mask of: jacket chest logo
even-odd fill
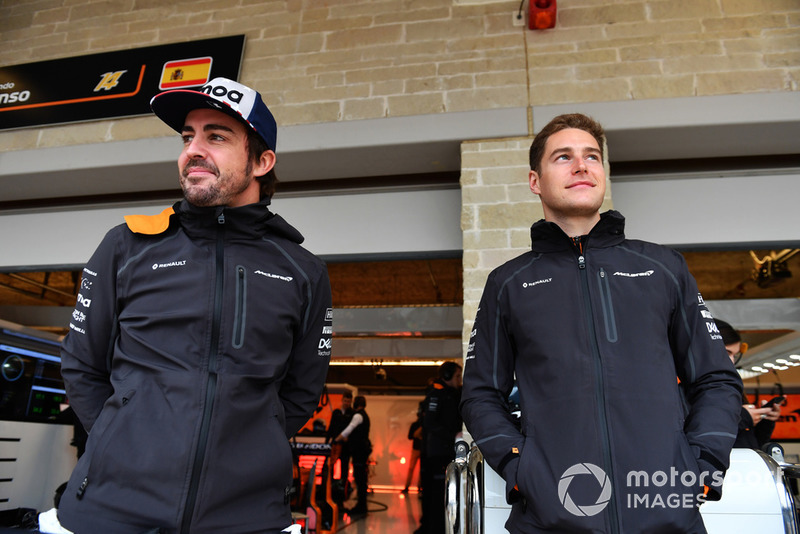
[[[280,275],[259,270],[256,270],[254,273],[265,277],[280,280],[287,282],[291,282],[293,279],[293,277],[289,276]]]
[[[165,263],[154,263],[152,266],[152,270],[156,270],[166,268],[186,266],[186,260],[179,260]]]
[[[622,272],[618,271],[613,273],[613,276],[619,276],[631,278],[646,277],[652,276],[655,271],[653,270],[646,270],[648,271],[633,273]]]

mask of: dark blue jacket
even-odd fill
[[[265,202],[239,208],[197,208],[184,201],[156,217],[134,217],[110,231],[84,269],[80,294],[62,350],[62,371],[70,404],[89,433],[86,452],[80,459],[60,503],[59,520],[74,533],[136,534],[158,527],[167,532],[216,533],[250,533],[281,530],[292,522],[286,493],[292,482],[292,453],[287,438],[301,428],[317,405],[329,365],[332,324],[331,293],[325,264],[300,246],[303,237],[280,217],[269,212]]]
[[[667,247],[624,238],[624,217],[613,211],[604,214],[585,240],[582,254],[557,224],[541,221],[532,226],[532,249],[491,272],[480,303],[466,358],[461,408],[466,426],[490,465],[507,481],[509,499],[515,500],[507,527],[511,533],[560,532],[705,532],[696,503],[706,484],[717,497],[721,475],[727,467],[741,408],[741,381],[727,355],[713,320],[681,255]],[[506,402],[516,379],[520,391],[521,423],[510,416]]]

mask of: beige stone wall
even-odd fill
[[[0,2],[0,66],[130,48],[243,33],[248,37],[241,79],[261,91],[282,126],[534,105],[796,90],[800,76],[800,3],[796,0],[603,0],[572,0],[559,4],[557,28],[534,32],[512,23],[518,0],[261,0],[29,0]],[[0,133],[0,151],[170,135],[170,131],[155,118],[132,118],[120,120]]]

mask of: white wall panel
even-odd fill
[[[738,244],[781,243],[800,243],[800,174],[773,174],[754,176],[695,177],[614,181],[612,167],[612,196],[614,207],[626,217],[626,233],[628,237],[642,239],[668,245],[696,247],[712,246],[719,249]]]
[[[276,199],[272,208],[306,236],[305,247],[318,255],[430,254],[445,251],[460,251],[462,247],[460,224],[460,189],[409,191],[299,197]],[[61,266],[80,266],[86,262],[108,229],[122,222],[125,214],[154,214],[160,212],[168,203],[156,205],[129,205],[30,213],[11,213],[0,216],[0,269],[28,269]]]

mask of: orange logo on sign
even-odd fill
[[[212,62],[212,57],[203,57],[201,58],[195,58],[171,61],[164,64],[160,81],[159,89],[164,90],[199,86],[204,84],[209,80]]]

